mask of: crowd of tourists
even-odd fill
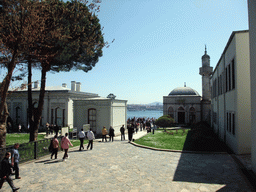
[[[18,191],[18,188],[14,186],[13,181],[10,176],[15,174],[15,179],[22,179],[19,175],[19,161],[20,157],[18,149],[19,147],[19,143],[15,143],[13,151],[6,153],[4,158],[1,163],[1,169],[0,178],[1,178],[0,185],[0,190],[5,180],[8,182],[13,191]],[[55,135],[50,143],[49,150],[51,153],[50,158],[57,158],[59,147],[65,152],[62,159],[64,161],[69,157],[68,152],[69,146],[73,146],[68,137],[68,132],[61,140],[60,145],[57,136],[58,138],[58,133],[59,127],[57,126],[47,124],[47,134],[51,134],[55,131]],[[133,141],[132,136],[139,131],[147,130],[147,132],[151,132],[152,128],[154,131],[155,123],[155,118],[134,118],[136,117],[127,119],[127,124],[128,138],[129,142]],[[90,148],[91,151],[93,148],[93,141],[95,138],[94,134],[91,128],[86,134],[83,129],[78,133],[78,137],[80,141],[80,145],[79,150],[80,151],[85,148],[83,144],[86,137],[88,138],[87,150]],[[107,142],[107,134],[109,137],[109,142],[114,141],[115,131],[111,125],[108,131],[105,126],[102,129],[102,142]],[[120,128],[121,137],[121,141],[125,139],[125,128],[123,124]]]

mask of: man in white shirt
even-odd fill
[[[87,151],[90,146],[91,146],[90,150],[92,150],[93,146],[93,140],[95,139],[94,134],[92,131],[91,127],[90,129],[87,133],[87,137],[89,141],[87,148]]]
[[[85,134],[82,128],[81,130],[78,134],[78,138],[80,139],[80,148],[79,150],[80,152],[82,147],[84,149],[83,143],[85,138]]]

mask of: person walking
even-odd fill
[[[12,162],[11,164],[13,167],[14,172],[15,170],[15,179],[21,179],[21,177],[19,175],[19,161],[20,157],[18,149],[19,147],[19,143],[15,143],[14,148],[12,152],[12,156],[11,161]]]
[[[54,125],[54,131],[57,136],[58,136],[59,128],[59,126],[58,125]]]
[[[106,135],[108,134],[107,130],[105,126],[103,126],[102,133],[102,143],[104,140],[104,138],[107,143]]]
[[[109,133],[110,138],[109,141],[111,141],[111,138],[113,143],[113,139],[115,135],[114,132],[115,131],[112,126],[110,126]]]
[[[84,150],[83,142],[84,144],[85,134],[83,130],[82,128],[81,130],[78,134],[78,135],[80,142],[80,147],[79,151],[81,151],[82,147]]]
[[[52,149],[51,160],[53,156],[54,155],[55,155],[55,159],[57,159],[57,155],[59,146],[59,142],[57,138],[57,135],[55,135],[53,140],[51,141],[52,143],[53,148]]]
[[[121,137],[121,142],[123,138],[125,141],[125,129],[123,124],[121,128],[120,127]]]
[[[68,136],[68,133],[65,133],[65,137],[62,138],[61,142],[61,146],[64,150],[65,154],[64,152],[63,161],[67,160],[65,159],[68,158],[68,154],[66,153],[68,153],[69,145],[73,146],[71,142],[70,141],[67,136]]]
[[[130,124],[127,126],[128,132],[128,138],[130,143],[132,140],[133,135],[134,131],[134,126],[133,128],[132,124]]]
[[[90,146],[90,150],[92,150],[93,146],[93,140],[95,139],[94,134],[92,131],[91,127],[90,129],[87,133],[87,137],[89,141],[87,147],[87,151]]]
[[[0,185],[0,189],[2,188],[4,181],[7,181],[12,189],[14,191],[12,192],[19,191],[17,190],[21,188],[16,188],[13,183],[13,181],[10,176],[11,174],[11,167],[12,167],[10,163],[9,162],[9,158],[11,157],[11,153],[9,152],[8,151],[5,155],[4,159],[1,162],[1,166],[0,179],[1,177]]]

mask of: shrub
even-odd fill
[[[166,115],[159,117],[155,122],[155,123],[157,126],[162,127],[164,128],[173,126],[174,120],[173,118],[167,115]]]

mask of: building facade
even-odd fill
[[[189,87],[183,86],[185,87],[180,87],[176,88],[170,92],[168,96],[164,96],[163,99],[163,114],[165,115],[169,115],[173,118],[174,118],[175,123],[184,124],[195,123],[200,121],[201,119],[201,97],[196,91]]]
[[[249,31],[250,51],[250,74],[251,82],[250,80],[251,86],[251,135],[251,142],[252,140],[251,146],[252,144],[251,150],[251,154],[252,170],[256,173],[256,123],[256,88],[255,90],[256,82],[256,33],[256,19],[255,21],[256,15],[256,1],[254,0],[248,0],[248,4],[249,22]]]
[[[212,114],[211,116],[212,120],[211,124],[214,130],[223,141],[237,154],[243,154],[250,153],[251,149],[251,111],[250,88],[250,75],[249,42],[249,32],[248,31],[237,31],[232,33],[224,50],[221,57],[218,62],[211,77],[212,96],[211,103]]]
[[[47,123],[64,127],[69,127],[71,128],[76,127],[80,130],[84,124],[90,124],[90,126],[96,134],[101,134],[101,128],[105,125],[108,129],[110,125],[116,128],[126,125],[127,101],[125,100],[117,100],[113,94],[108,98],[101,97],[97,94],[84,92],[81,92],[81,83],[73,81],[71,83],[71,89],[67,88],[67,84],[63,83],[62,86],[46,87],[44,102],[44,107],[42,113],[42,117],[40,122],[40,126],[45,126]],[[10,91],[9,94],[7,103],[9,112],[14,126],[21,125],[28,127],[28,112],[27,89]],[[37,107],[38,97],[39,99],[40,87],[36,81],[32,90],[32,95],[34,107]]]

